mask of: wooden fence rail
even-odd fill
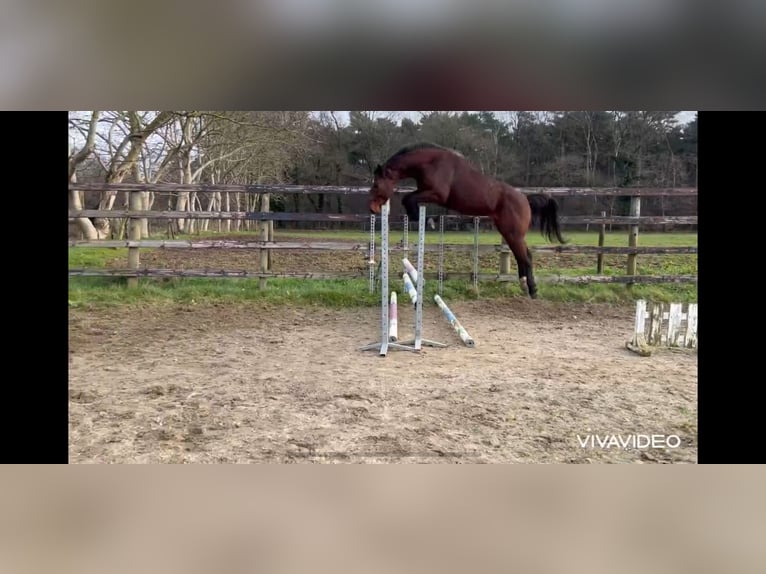
[[[94,269],[74,268],[69,270],[69,276],[144,277],[165,278],[176,277],[221,278],[277,278],[326,279],[368,279],[368,271],[327,273],[323,272],[267,272],[239,270],[191,269],[153,269],[149,268],[129,269]],[[657,276],[591,275],[585,276],[541,275],[535,279],[540,283],[550,283],[554,284],[569,283],[579,284],[595,283],[697,283],[697,275],[667,276]],[[515,274],[478,273],[478,281],[517,282],[519,277]],[[470,272],[446,272],[442,275],[445,280],[452,279],[472,279],[475,275]],[[424,272],[425,279],[438,279],[438,273],[431,272]]]
[[[108,210],[69,210],[69,217],[73,219],[80,218],[103,218],[120,219],[129,218],[162,219],[223,219],[261,221],[288,221],[364,222],[369,221],[369,215],[357,214],[309,213],[277,212],[252,212],[174,211]],[[697,216],[614,216],[610,217],[590,216],[560,216],[560,223],[565,224],[593,224],[642,225],[697,225]],[[466,219],[466,216],[454,215],[445,215],[445,220]],[[488,216],[477,219],[488,220]]]
[[[369,243],[290,241],[271,242],[259,241],[213,240],[100,240],[93,241],[80,240],[68,240],[69,247],[92,248],[148,248],[171,249],[261,249],[294,250],[357,251],[368,253]],[[585,254],[697,254],[697,247],[606,247],[588,246],[547,245],[529,247],[534,252],[543,252]],[[473,245],[444,244],[441,248],[437,245],[425,245],[425,251],[436,252],[442,251],[463,252],[470,252],[475,250]],[[502,245],[480,245],[478,249],[480,253],[510,253],[509,247]],[[399,252],[410,252],[414,250],[414,246],[405,247],[400,245],[389,246],[390,251]]]
[[[259,241],[211,240],[140,240],[140,226],[134,224],[143,219],[226,220],[318,222],[370,222],[369,214],[310,213],[233,211],[148,211],[136,209],[137,202],[129,201],[129,209],[107,210],[89,209],[68,211],[69,219],[88,218],[127,219],[130,223],[128,240],[70,241],[69,247],[88,247],[129,248],[128,269],[70,269],[71,276],[118,276],[131,278],[142,277],[233,277],[262,279],[284,277],[311,279],[330,279],[364,277],[371,273],[370,269],[354,273],[272,273],[262,257],[261,271],[140,269],[138,256],[139,248],[182,249],[259,249],[268,256],[273,249],[357,251],[369,256],[370,245],[365,243],[296,241],[274,242],[272,236],[264,234]],[[697,197],[697,188],[593,188],[537,187],[519,189],[524,193],[544,193],[558,197],[577,196],[630,197],[630,216],[606,216],[605,211],[599,216],[560,216],[561,225],[595,224],[601,226],[602,236],[606,224],[629,226],[629,245],[625,247],[605,247],[601,236],[598,246],[550,245],[531,247],[532,252],[596,254],[601,258],[606,254],[625,254],[628,259],[626,274],[622,276],[601,275],[601,264],[597,265],[599,275],[539,277],[541,283],[646,283],[697,282],[696,276],[644,276],[636,274],[636,257],[640,254],[697,254],[697,247],[638,247],[638,231],[640,226],[659,225],[698,225],[698,216],[640,216],[640,198],[654,196]],[[139,184],[69,183],[69,190],[123,192],[147,192],[164,193],[201,192],[271,194],[328,194],[367,195],[370,187],[334,186],[273,185]],[[478,245],[478,221],[488,218],[474,218],[474,245],[427,245],[426,251],[474,251],[474,273],[445,273],[442,278],[471,278],[475,280],[516,281],[518,276],[507,272],[510,268],[510,252],[505,245]],[[497,252],[501,253],[500,274],[477,273],[478,255],[482,252]],[[466,220],[466,216],[449,214],[441,216],[447,221]],[[392,251],[409,252],[410,248],[405,245],[391,246]],[[397,193],[409,193],[414,188],[399,188]],[[434,279],[438,274],[425,274]]]
[[[322,194],[365,195],[369,193],[370,186],[320,186],[298,185],[265,185],[261,184],[247,185],[170,184],[155,183],[151,184],[125,183],[112,184],[102,183],[69,183],[69,190],[124,192],[143,192],[148,191],[158,193],[197,192],[218,192],[268,194]],[[656,196],[691,197],[697,196],[697,188],[622,188],[618,187],[608,188],[532,187],[518,187],[519,191],[526,194],[543,193],[555,196],[578,196],[637,197]],[[408,193],[416,189],[412,187],[398,187],[396,193]]]

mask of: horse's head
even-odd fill
[[[371,213],[380,214],[382,206],[388,201],[393,194],[395,190],[396,179],[392,175],[390,171],[378,165],[374,172],[373,184],[369,193],[370,198],[369,202],[369,206]]]

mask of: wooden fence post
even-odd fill
[[[604,246],[606,224],[603,221],[600,226],[598,242],[599,248]],[[603,253],[599,252],[597,256],[597,274],[601,275],[603,272]],[[606,217],[606,211],[601,211],[601,217],[604,218]]]
[[[141,219],[136,217],[130,217],[128,223],[128,241],[139,241],[141,238]],[[140,264],[139,255],[139,247],[128,247],[128,268],[137,270]],[[141,203],[140,192],[134,191],[128,191],[129,197],[129,202],[128,206],[130,211],[138,211],[141,207]],[[129,277],[127,280],[128,287],[135,287],[138,283],[138,277]]]
[[[511,251],[501,251],[500,255],[500,259],[499,274],[503,275],[504,274],[510,274],[511,256]],[[501,247],[503,247],[502,242],[501,243]]]
[[[637,247],[639,224],[630,225],[629,232],[628,243],[629,247]],[[640,196],[632,196],[630,202],[630,217],[640,217]],[[627,260],[627,275],[636,275],[636,254],[629,254]]]
[[[511,258],[511,251],[501,251],[500,256],[499,275],[505,275],[510,274]],[[506,290],[510,290],[511,283],[510,281],[503,283]],[[504,246],[503,241],[501,241],[501,248]]]
[[[274,243],[274,220],[268,222],[268,241]],[[267,252],[268,254],[268,269],[270,272],[273,268],[273,263],[272,259],[273,255],[273,250],[269,249]]]
[[[269,272],[270,250],[266,249],[261,249],[260,258],[260,271],[263,273]],[[270,210],[270,194],[263,194],[261,201],[261,212],[268,213]],[[263,221],[261,229],[261,240],[265,242],[269,242],[269,221]],[[263,277],[259,279],[259,289],[265,289],[267,285],[267,279]]]
[[[473,288],[478,291],[479,258],[479,229],[480,221],[479,217],[474,217],[474,238],[473,261]]]

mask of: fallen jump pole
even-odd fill
[[[453,327],[463,343],[468,347],[475,348],[475,342],[468,333],[462,326],[449,308],[438,294],[434,295],[434,300],[441,310],[449,322]]]
[[[407,258],[402,258],[402,262],[406,272],[412,280],[413,284],[417,284],[418,280],[418,272]]]
[[[398,339],[398,323],[397,300],[397,295],[395,291],[392,291],[390,296],[389,313],[389,342],[396,342]]]
[[[405,272],[402,276],[405,291],[407,292],[414,306],[417,304],[417,291],[411,280],[409,275]]]

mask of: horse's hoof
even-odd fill
[[[531,299],[537,299],[538,297],[536,292],[534,293],[530,293],[529,295]]]

